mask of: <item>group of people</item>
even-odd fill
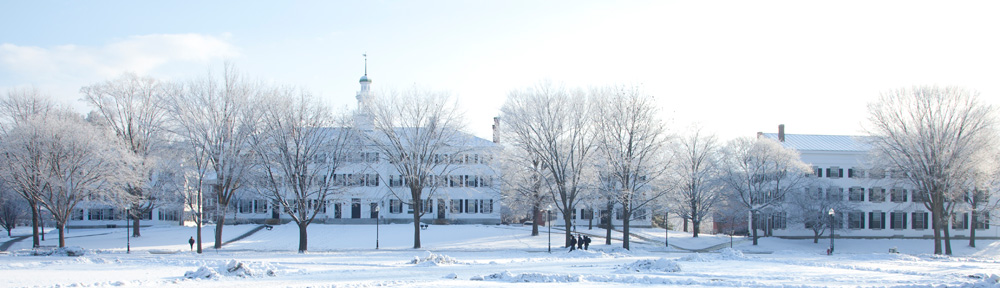
[[[591,243],[591,239],[589,236],[578,234],[577,237],[570,237],[569,247],[569,251],[572,251],[576,249],[589,250],[589,244]]]

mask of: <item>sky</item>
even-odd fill
[[[363,54],[368,54],[367,69],[374,88],[404,89],[414,87],[450,92],[461,104],[469,132],[490,140],[492,122],[511,90],[530,87],[546,81],[573,88],[619,85],[636,86],[656,98],[662,117],[674,132],[682,133],[697,126],[724,139],[772,132],[784,123],[788,134],[862,135],[868,104],[885,91],[918,85],[961,86],[978,91],[982,100],[993,105],[1000,103],[1000,2],[849,1],[514,1],[0,1],[0,93],[19,87],[31,86],[83,112],[90,109],[80,100],[79,89],[130,72],[166,80],[183,81],[219,72],[227,60],[248,76],[275,84],[299,86],[336,108],[354,109],[359,78],[366,72]]]

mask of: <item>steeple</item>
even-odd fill
[[[374,123],[373,118],[370,113],[369,107],[371,99],[370,85],[372,81],[367,77],[367,53],[363,53],[364,61],[364,74],[359,81],[361,88],[356,94],[356,98],[358,102],[357,110],[355,113],[355,126],[360,129],[367,130],[373,129]]]

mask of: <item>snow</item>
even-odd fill
[[[48,256],[34,256],[30,238],[19,241],[5,254],[0,254],[0,276],[7,287],[503,287],[524,285],[551,287],[620,287],[653,286],[774,287],[784,286],[807,287],[1000,287],[1000,240],[978,240],[976,248],[968,247],[966,238],[953,240],[954,256],[929,255],[933,247],[930,239],[836,239],[836,253],[827,256],[828,238],[820,241],[762,238],[755,247],[746,239],[730,237],[703,234],[696,238],[684,233],[671,231],[669,248],[664,247],[663,230],[634,228],[632,250],[621,249],[620,233],[612,233],[613,245],[604,245],[605,230],[583,228],[575,233],[586,233],[595,239],[588,251],[570,251],[562,247],[562,230],[552,230],[552,253],[548,253],[548,235],[530,236],[530,227],[471,225],[436,225],[422,231],[422,249],[412,249],[412,225],[381,225],[378,229],[379,250],[375,249],[376,229],[375,225],[330,225],[314,224],[309,227],[309,252],[297,253],[297,226],[279,225],[272,230],[262,230],[217,250],[211,248],[212,226],[203,230],[205,253],[192,253],[186,240],[195,234],[193,227],[164,226],[144,227],[142,237],[130,238],[130,253],[126,253],[125,229],[69,229],[66,245],[80,247],[68,250],[84,253],[78,257],[56,252]],[[225,226],[223,238],[227,241],[258,227],[254,225]],[[48,234],[43,245],[55,245],[55,234]],[[31,230],[18,227],[13,235],[26,235]],[[893,247],[900,253],[888,253]]]

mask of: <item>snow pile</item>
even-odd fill
[[[277,272],[275,268],[267,264],[257,263],[249,264],[235,260],[231,260],[223,265],[213,268],[206,266],[201,266],[198,270],[186,272],[184,277],[190,279],[218,279],[222,276],[246,278],[259,278],[265,276],[276,276]]]
[[[629,264],[619,265],[615,271],[619,273],[644,272],[677,272],[681,270],[679,265],[675,262],[661,257],[660,259],[652,260],[647,259],[634,262]]]
[[[710,262],[713,260],[712,258],[702,254],[698,253],[695,253],[688,255],[678,259],[679,261],[696,262]]]
[[[742,260],[748,258],[739,250],[738,250],[730,248],[725,248],[720,250],[720,257],[721,259],[732,260]]]
[[[440,264],[460,264],[460,262],[448,256],[439,254],[435,254],[429,251],[428,250],[423,258],[416,257],[408,263],[423,266],[436,266]]]
[[[76,246],[70,246],[68,247],[62,247],[55,249],[50,250],[44,249],[37,249],[32,251],[30,255],[37,256],[50,256],[54,255],[59,256],[81,256],[85,255],[85,251],[82,247]]]
[[[530,273],[514,274],[507,271],[496,273],[484,276],[475,276],[469,279],[475,281],[497,281],[515,283],[556,283],[579,282],[584,280],[582,276],[576,275],[557,275],[537,273]]]
[[[979,279],[979,280],[975,282],[965,286],[965,287],[986,288],[1000,287],[1000,275],[992,274],[988,275],[984,274],[978,274],[974,275],[969,275],[970,278]]]

